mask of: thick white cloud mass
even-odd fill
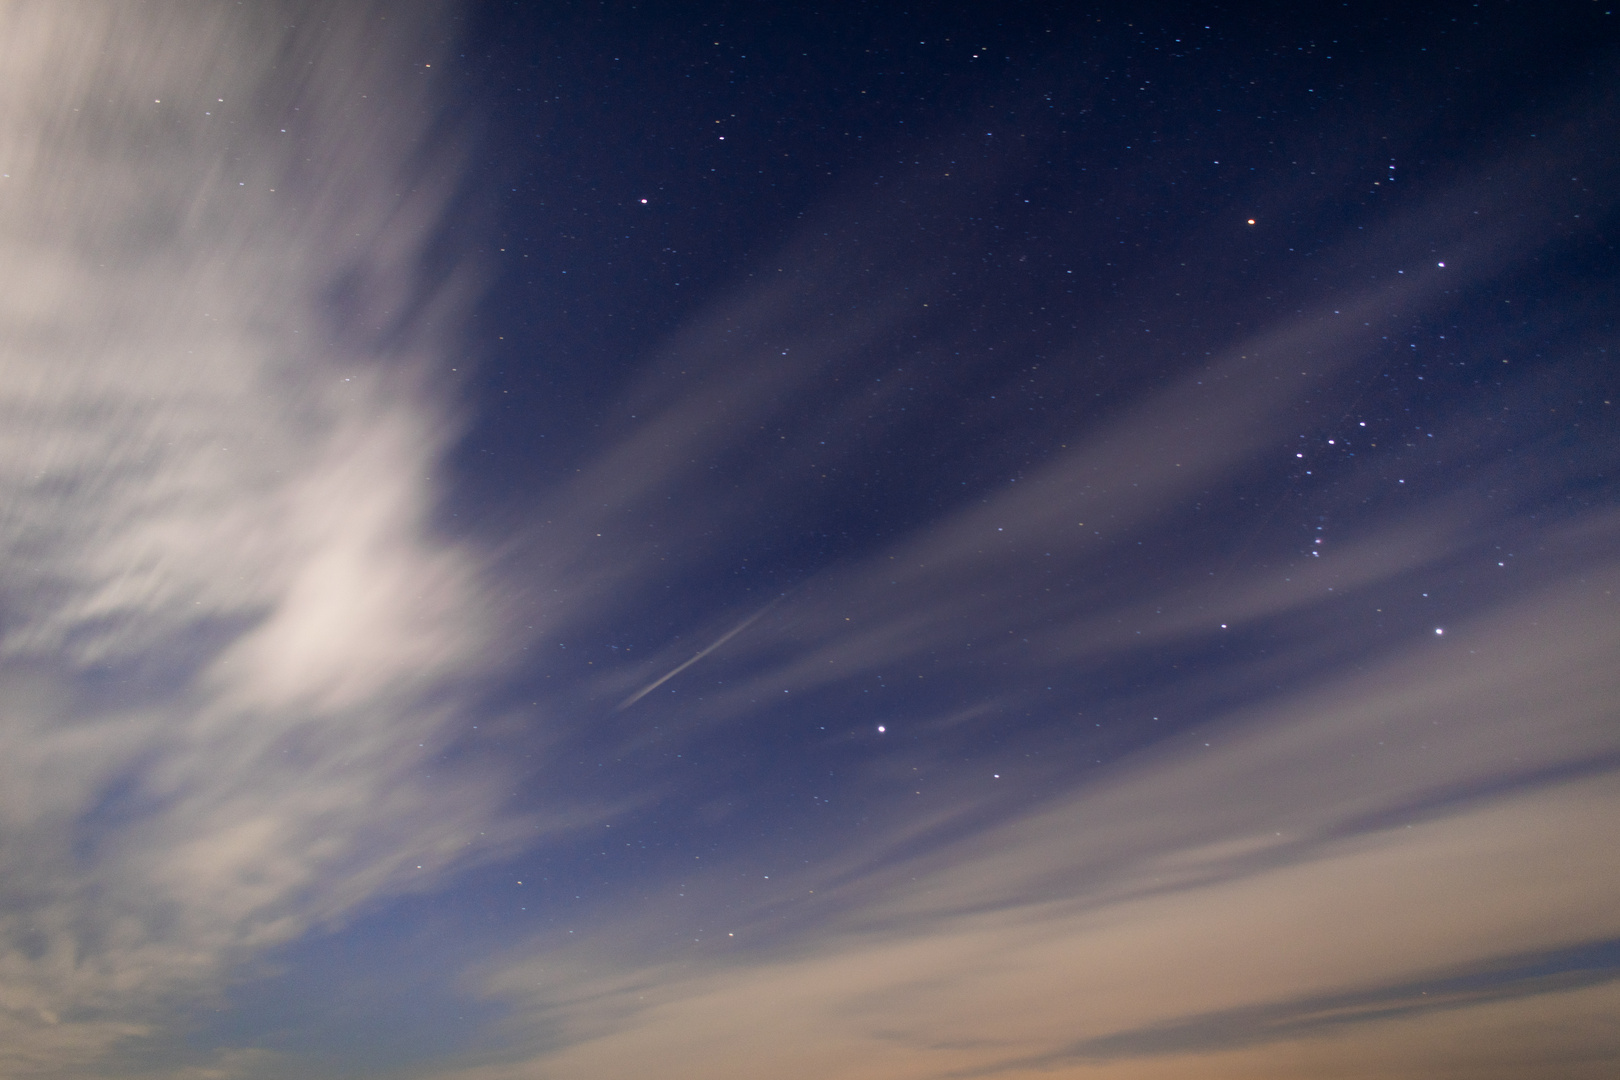
[[[476,559],[429,529],[435,463],[456,426],[427,393],[453,362],[433,354],[460,301],[456,274],[429,280],[427,251],[455,178],[455,164],[422,156],[435,111],[428,79],[443,29],[408,5],[160,4],[50,2],[0,6],[0,439],[0,1076],[78,1076],[137,1060],[129,1040],[212,989],[228,962],[350,912],[369,899],[422,884],[488,834],[498,786],[427,776],[447,718],[438,689],[487,663],[490,628],[481,621]]]

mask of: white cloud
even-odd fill
[[[450,713],[434,691],[491,663],[477,555],[431,531],[435,463],[457,430],[431,368],[460,301],[457,280],[430,288],[421,269],[456,163],[421,157],[435,105],[422,66],[444,35],[433,14],[405,6],[19,4],[0,10],[0,409],[0,996],[0,1074],[84,1076],[111,1047],[211,989],[228,962],[393,891],[425,885],[483,832],[497,837],[490,784],[426,775]]]

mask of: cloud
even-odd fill
[[[848,473],[887,471],[870,462],[910,454],[936,462],[907,475],[970,474],[976,457],[950,440],[1036,368],[1063,371],[1065,418],[1007,416],[1023,450],[995,482],[945,486],[925,522],[808,562],[821,568],[767,579],[726,568],[740,585],[727,610],[671,614],[678,641],[637,640],[638,667],[601,665],[590,698],[618,702],[645,689],[772,598],[795,596],[658,690],[703,686],[702,716],[718,728],[784,691],[811,695],[898,670],[978,695],[952,676],[1003,663],[1046,686],[1050,675],[1105,668],[1154,648],[1198,648],[1221,623],[1242,631],[1291,632],[1274,663],[1302,668],[1355,650],[1357,643],[1292,632],[1347,595],[1368,599],[1423,574],[1481,561],[1483,536],[1522,526],[1492,493],[1511,490],[1521,507],[1600,465],[1601,449],[1570,459],[1540,453],[1543,476],[1532,480],[1499,434],[1435,403],[1418,451],[1378,385],[1390,341],[1431,320],[1459,318],[1462,298],[1497,287],[1542,258],[1567,195],[1541,201],[1556,168],[1597,169],[1575,116],[1595,115],[1595,96],[1550,119],[1544,150],[1494,159],[1365,230],[1323,226],[1311,252],[1315,269],[1271,319],[1208,327],[1179,307],[1153,319],[1156,341],[1113,345],[1123,303],[1111,297],[1064,294],[1071,340],[1024,355],[1009,384],[958,397],[969,363],[955,350],[984,327],[950,326],[951,312],[993,307],[991,289],[949,281],[950,244],[866,242],[830,257],[826,238],[854,219],[910,236],[918,219],[972,217],[985,192],[917,199],[868,192],[827,210],[776,258],[761,260],[755,280],[716,302],[673,337],[614,414],[633,418],[544,505],[532,549],[539,616],[561,636],[584,624],[645,625],[650,601],[755,546],[778,551],[838,529],[870,492]],[[1225,226],[1213,223],[1181,238],[1164,265],[1140,269],[1118,288],[1149,306],[1222,264]],[[1312,517],[1333,518],[1328,560],[1280,571],[1311,540],[1284,534],[1308,505]],[[1279,213],[1317,214],[1314,190],[1291,184],[1274,194]],[[1423,455],[1450,463],[1448,491],[1418,490]],[[837,509],[801,477],[837,471],[846,468]],[[1093,383],[1124,400],[1095,407],[1074,387]],[[1468,364],[1503,344],[1484,333],[1468,340]],[[1480,603],[1496,597],[1501,586],[1478,582]],[[983,367],[1012,371],[991,353]],[[1226,296],[1237,314],[1251,298]],[[1162,382],[1131,382],[1151,370]],[[909,400],[909,415],[885,408]]]
[[[613,935],[486,970],[485,991],[520,1007],[513,1035],[542,1032],[536,1058],[444,1075],[483,1080],[548,1071],[566,1075],[775,1076],[1077,1076],[1282,1075],[1511,1075],[1527,1061],[1602,1060],[1616,1049],[1606,1015],[1620,981],[1613,944],[1620,932],[1610,895],[1620,856],[1606,823],[1620,810],[1620,769],[1610,721],[1620,682],[1606,656],[1620,568],[1608,561],[1454,629],[1444,644],[1324,679],[1257,709],[1211,719],[1208,732],[1143,751],[1062,799],[935,847],[912,847],[897,830],[843,861],[783,874],[778,893],[749,910],[714,911],[726,932],[679,953],[650,943],[673,935],[654,908],[612,917]],[[1557,1036],[1536,1037],[1498,1064],[1465,1048],[1436,1057],[1437,1038],[1496,1047],[1495,1030],[1529,1030],[1549,1008],[1562,1017]]]
[[[1323,285],[1324,302],[1281,315],[1104,418],[1078,419],[1044,462],[795,585],[786,598],[658,689],[705,674],[701,688],[655,720],[700,739],[774,721],[784,689],[813,701],[805,713],[847,724],[837,693],[878,674],[947,687],[895,694],[894,713],[915,732],[904,765],[956,756],[913,810],[871,793],[903,767],[876,749],[861,773],[871,814],[794,870],[780,833],[727,861],[704,851],[705,871],[638,885],[512,956],[477,966],[467,981],[513,1010],[509,1049],[440,1076],[477,1080],[549,1075],[706,1077],[1274,1077],[1599,1075],[1617,1053],[1614,881],[1620,856],[1606,823],[1620,811],[1620,748],[1614,736],[1615,515],[1586,505],[1527,523],[1567,482],[1611,467],[1608,447],[1524,461],[1442,403],[1415,434],[1359,386],[1390,327],[1451,313],[1454,291],[1512,275],[1542,251],[1536,227],[1459,221],[1473,189],[1459,186],[1374,238],[1322,253],[1325,267],[1351,266],[1380,244],[1413,258],[1419,231],[1477,255],[1467,281],[1424,270],[1383,282]],[[770,425],[795,384],[758,342],[714,350],[721,373],[602,456],[564,528],[607,532],[657,499],[678,505],[688,537],[788,501],[746,469],[732,487],[695,480]],[[1060,707],[1106,702],[1122,713],[1170,698],[1179,721],[1109,749],[1107,767],[1093,769]],[[682,665],[759,607],[753,595],[700,634],[598,678],[596,698],[616,704]],[[666,570],[610,536],[614,574],[589,578],[559,611],[630,608],[629,595]],[[1005,725],[1008,746],[1061,744],[1060,765],[1018,764],[989,783],[995,738],[955,743],[949,734],[1017,710],[1039,717],[1040,736]],[[722,328],[776,302],[766,285],[699,322]],[[886,330],[865,325],[816,358],[882,341]],[[1323,424],[1348,428],[1358,455],[1329,456]],[[1413,461],[1466,462],[1423,489]],[[1445,583],[1444,626],[1424,594],[1426,580]],[[1331,521],[1324,558],[1300,521]],[[1142,676],[1129,689],[1091,689],[1122,669]],[[1508,574],[1499,544],[1537,551]],[[1315,462],[1294,466],[1305,433]],[[657,708],[651,693],[623,710]]]
[[[468,295],[468,274],[437,269],[429,256],[459,175],[452,141],[425,142],[441,110],[425,67],[448,35],[437,10],[409,5],[148,5],[20,3],[0,11],[0,252],[0,735],[0,1071],[9,1076],[87,1075],[138,1056],[127,1040],[156,1033],[173,1013],[217,992],[231,964],[385,896],[438,881],[445,868],[505,839],[491,784],[434,766],[456,708],[449,689],[496,665],[482,555],[433,531],[438,460],[458,428],[442,351]]]

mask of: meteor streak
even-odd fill
[[[708,655],[757,620],[778,603],[782,597],[778,598],[738,624],[715,641],[655,681],[628,697],[617,706],[618,710],[626,709],[657,688]]]

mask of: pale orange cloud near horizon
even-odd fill
[[[1620,776],[1615,764],[1613,708],[1620,686],[1605,644],[1620,576],[1611,566],[1449,630],[1442,650],[1412,649],[1369,670],[1323,682],[1227,730],[1213,747],[1196,740],[1150,751],[1061,803],[853,881],[830,869],[785,888],[816,888],[840,913],[772,954],[638,963],[631,915],[611,918],[618,941],[539,950],[484,973],[483,992],[515,1010],[507,1032],[533,1056],[441,1074],[447,1080],[612,1077],[928,1080],[963,1077],[1159,1080],[1243,1078],[1603,1077],[1620,1049],[1620,983],[1571,956],[1619,940]]]

